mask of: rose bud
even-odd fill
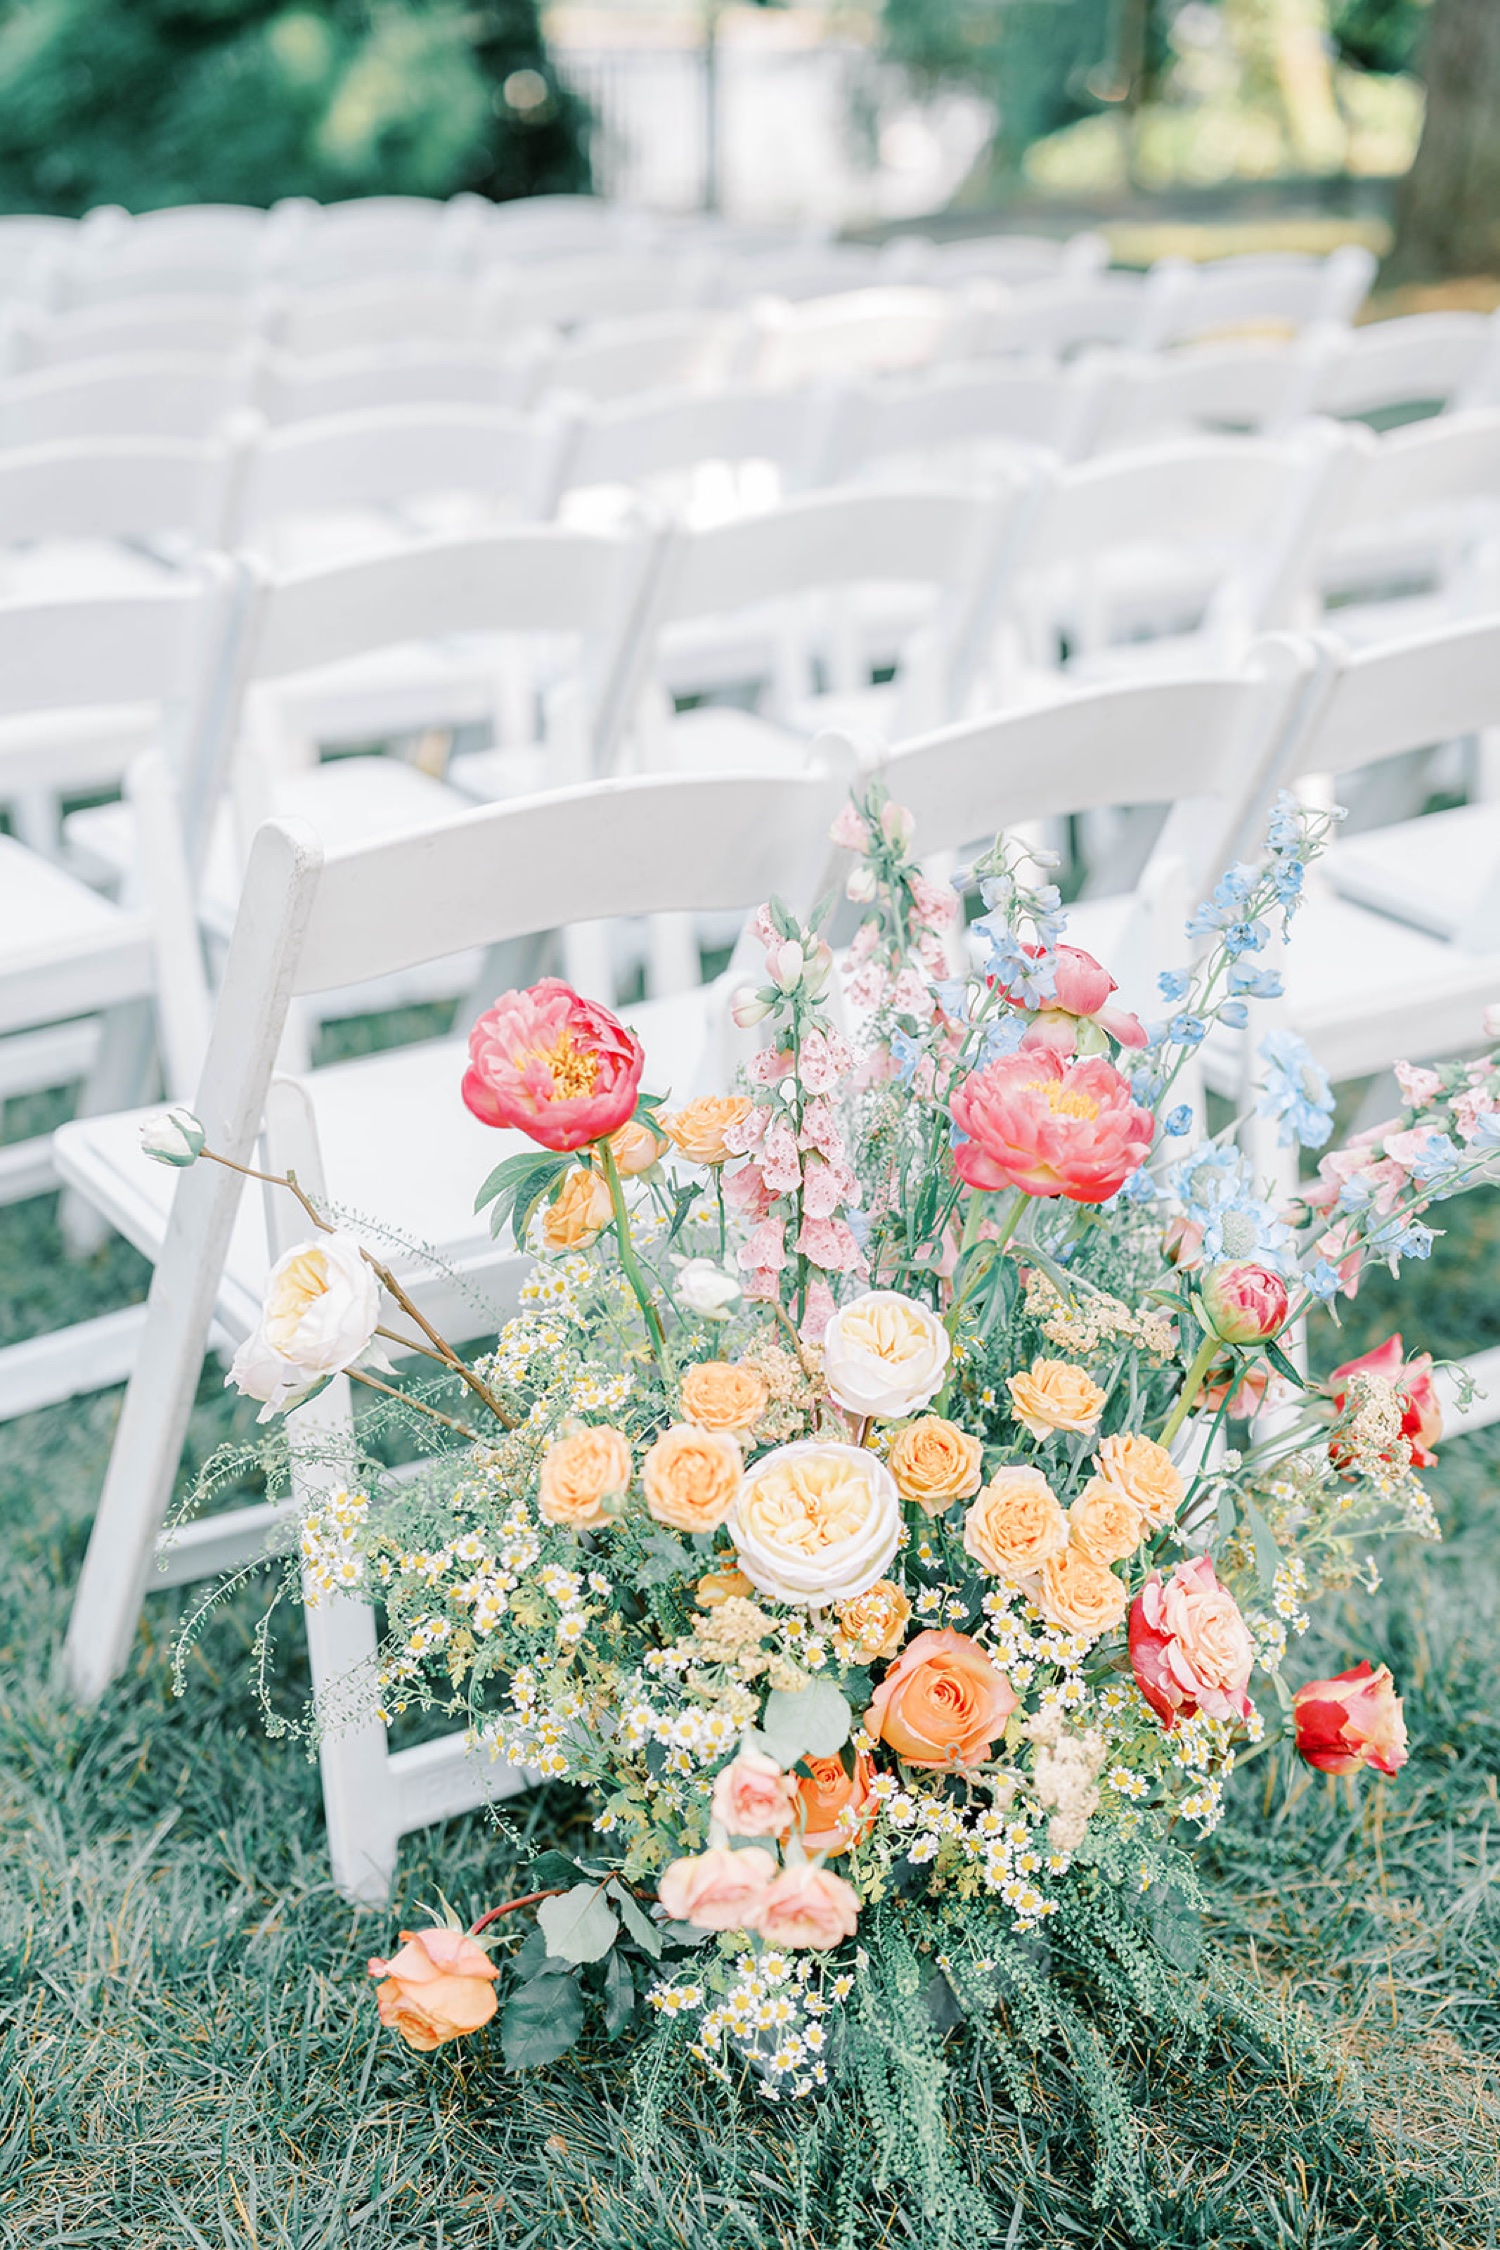
[[[205,1143],[205,1130],[195,1115],[184,1107],[175,1106],[152,1114],[140,1124],[139,1131],[142,1152],[148,1157],[173,1167],[183,1168],[192,1164],[201,1153]]]
[[[1223,1341],[1234,1344],[1262,1343],[1274,1337],[1285,1324],[1289,1309],[1287,1289],[1280,1276],[1264,1266],[1248,1263],[1214,1265],[1205,1275],[1200,1288],[1204,1309],[1213,1330]]]
[[[1296,1691],[1293,1699],[1297,1750],[1306,1762],[1319,1771],[1335,1774],[1351,1773],[1366,1765],[1393,1776],[1408,1759],[1407,1738],[1401,1701],[1386,1665],[1374,1670],[1366,1660],[1349,1671],[1325,1680],[1309,1682]]]

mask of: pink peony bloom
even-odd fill
[[[1293,1697],[1296,1746],[1303,1759],[1319,1771],[1336,1774],[1353,1772],[1366,1765],[1393,1776],[1407,1760],[1407,1738],[1401,1700],[1395,1693],[1392,1676],[1386,1665],[1374,1670],[1366,1660],[1354,1668],[1332,1678],[1306,1683]]]
[[[462,1083],[463,1102],[484,1124],[519,1130],[549,1149],[565,1152],[606,1137],[623,1125],[635,1111],[644,1058],[640,1043],[610,1011],[581,997],[561,979],[549,978],[526,990],[506,992],[475,1023],[469,1038],[470,1062]]]
[[[1253,1650],[1248,1630],[1233,1596],[1218,1582],[1210,1556],[1179,1562],[1168,1580],[1153,1571],[1130,1609],[1128,1636],[1132,1668],[1142,1694],[1170,1732],[1179,1715],[1189,1716],[1200,1710],[1217,1719],[1247,1719],[1252,1708],[1246,1691],[1253,1662]]]
[[[1286,1322],[1290,1305],[1285,1284],[1277,1273],[1256,1263],[1231,1263],[1212,1266],[1202,1279],[1201,1290],[1204,1307],[1217,1335],[1225,1342],[1242,1345],[1264,1342],[1274,1337]]]
[[[1432,1467],[1438,1458],[1432,1448],[1444,1432],[1442,1410],[1432,1375],[1432,1355],[1424,1353],[1405,1361],[1399,1331],[1378,1347],[1335,1369],[1330,1381],[1335,1405],[1342,1412],[1347,1392],[1347,1379],[1358,1373],[1369,1373],[1395,1385],[1405,1400],[1400,1436],[1409,1442],[1411,1462],[1418,1467]],[[1333,1451],[1338,1459],[1337,1440]]]
[[[965,1080],[952,1096],[951,1115],[966,1141],[954,1150],[955,1169],[971,1187],[992,1190],[1014,1186],[1033,1196],[1061,1196],[1079,1203],[1102,1203],[1116,1193],[1149,1153],[1154,1129],[1151,1113],[1134,1103],[1126,1079],[1102,1056],[1069,1061],[1046,1047],[999,1058]]]

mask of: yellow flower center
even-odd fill
[[[869,1484],[858,1470],[836,1457],[812,1455],[773,1469],[757,1479],[746,1508],[758,1535],[780,1548],[811,1555],[856,1537],[868,1518],[872,1502]]]
[[[532,1049],[535,1058],[545,1063],[551,1074],[555,1099],[571,1099],[593,1092],[599,1071],[599,1059],[595,1053],[575,1047],[571,1027],[565,1027],[552,1049]]]
[[[1091,1121],[1099,1115],[1101,1105],[1097,1099],[1054,1080],[1025,1081],[1025,1090],[1041,1094],[1052,1111],[1072,1118]]]
[[[327,1266],[321,1249],[315,1245],[305,1250],[290,1263],[278,1282],[273,1303],[267,1307],[264,1324],[267,1337],[277,1350],[287,1351],[305,1314],[328,1289]]]

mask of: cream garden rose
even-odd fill
[[[268,1277],[260,1322],[236,1353],[226,1381],[246,1395],[264,1402],[258,1420],[267,1422],[276,1412],[290,1410],[329,1377],[352,1366],[369,1349],[379,1320],[380,1286],[354,1235],[335,1231],[288,1251],[274,1264]]]
[[[1014,1416],[1037,1440],[1059,1432],[1079,1434],[1093,1430],[1105,1403],[1105,1393],[1079,1366],[1065,1360],[1037,1358],[1028,1371],[1007,1378]]]
[[[894,1419],[913,1414],[929,1404],[943,1385],[952,1347],[945,1327],[932,1311],[893,1291],[869,1291],[833,1313],[823,1340],[825,1378],[831,1398],[850,1414]]]
[[[728,1514],[727,1527],[744,1572],[759,1592],[791,1605],[843,1604],[868,1591],[882,1577],[900,1542],[900,1506],[890,1469],[869,1451],[841,1443],[807,1440],[779,1447],[761,1458],[744,1477]]]

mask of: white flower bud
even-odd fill
[[[675,1292],[680,1306],[710,1320],[725,1320],[742,1293],[739,1281],[710,1259],[701,1257],[683,1261],[678,1275]]]
[[[905,849],[911,842],[915,827],[915,820],[909,809],[892,800],[887,802],[881,811],[881,826],[888,843],[899,849]]]
[[[797,988],[803,977],[805,958],[802,946],[793,939],[774,947],[767,959],[772,978],[782,991],[789,994]]]
[[[846,896],[851,901],[862,904],[872,902],[876,895],[878,887],[876,872],[868,864],[860,863],[850,872],[845,885]]]
[[[772,1012],[770,1003],[763,999],[755,987],[745,986],[738,989],[733,996],[730,1005],[732,1019],[738,1028],[746,1030],[753,1028],[763,1021]]]
[[[826,941],[820,940],[807,958],[804,974],[804,988],[811,995],[815,996],[823,990],[827,983],[833,966],[833,953]]]
[[[192,1164],[201,1153],[205,1144],[205,1130],[195,1115],[184,1107],[175,1106],[152,1114],[140,1124],[139,1133],[142,1152],[152,1159],[170,1166],[184,1168]]]

